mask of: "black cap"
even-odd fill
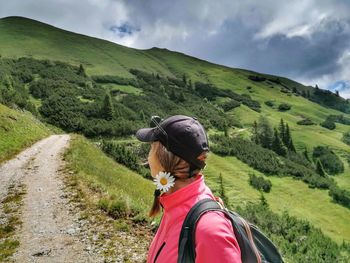
[[[163,120],[156,116],[152,116],[150,124],[151,128],[144,128],[140,129],[136,132],[136,136],[140,141],[147,142],[160,141],[167,149],[169,151],[187,161],[191,166],[192,170],[200,168],[203,169],[206,165],[204,161],[199,159],[198,158],[202,152],[209,151],[209,145],[207,136],[205,130],[196,118],[183,115],[175,115]]]

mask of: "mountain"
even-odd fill
[[[330,92],[301,84],[287,78],[227,67],[215,64],[180,53],[158,48],[139,50],[126,47],[107,41],[70,32],[30,19],[19,17],[0,18],[0,52],[1,56],[0,77],[3,86],[16,90],[16,81],[21,77],[23,89],[17,87],[17,94],[25,94],[39,112],[38,116],[64,129],[89,135],[115,136],[118,132],[123,136],[115,141],[134,140],[130,136],[135,129],[148,122],[148,115],[160,113],[164,115],[180,111],[190,114],[196,114],[206,125],[210,139],[214,146],[221,141],[214,141],[215,135],[225,133],[234,138],[250,138],[254,127],[253,123],[264,115],[273,127],[278,127],[281,119],[288,123],[296,152],[300,154],[306,149],[311,157],[316,146],[328,146],[343,164],[343,171],[331,176],[340,188],[350,190],[350,171],[348,159],[350,148],[342,139],[349,130],[350,106],[348,101]],[[350,240],[350,231],[348,224],[350,213],[348,208],[333,202],[328,190],[312,188],[302,181],[283,176],[270,176],[239,156],[225,156],[212,152],[205,172],[208,182],[213,189],[219,189],[218,174],[222,172],[227,189],[227,194],[235,205],[258,200],[261,194],[249,185],[248,180],[251,173],[268,178],[272,183],[272,190],[265,196],[272,210],[279,213],[287,209],[290,214],[309,221],[338,243]],[[56,102],[64,103],[70,109],[60,115],[54,115],[51,111]],[[55,88],[59,77],[63,77],[65,92],[55,93]],[[103,104],[105,117],[97,116],[96,110],[99,104]],[[101,133],[102,125],[107,125],[103,132],[113,128],[117,130],[115,134]],[[293,159],[293,167],[302,167],[304,161]],[[291,160],[269,154],[286,163]],[[29,71],[25,74],[20,74],[23,67]],[[303,168],[310,172],[315,164],[310,164],[310,168]],[[114,122],[110,120],[114,116],[119,116]]]

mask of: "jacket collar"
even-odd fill
[[[170,212],[176,208],[185,206],[186,207],[191,207],[198,199],[199,195],[205,194],[212,195],[210,191],[205,184],[203,174],[199,173],[195,177],[196,180],[174,192],[170,194],[164,193],[160,196],[160,202],[163,208],[166,212]]]

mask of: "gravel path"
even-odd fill
[[[21,211],[21,216],[22,226],[17,234],[20,245],[12,260],[17,262],[101,262],[101,259],[94,258],[86,249],[87,243],[81,241],[82,231],[78,223],[77,216],[74,212],[74,207],[69,203],[69,199],[64,191],[65,187],[59,171],[63,165],[62,154],[70,139],[69,135],[53,135],[38,142],[31,147],[21,153],[15,158],[3,164],[0,168],[0,200],[6,197],[8,186],[12,184],[23,184],[26,190]]]

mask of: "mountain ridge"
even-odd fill
[[[286,80],[291,81],[295,84],[313,88],[315,88],[311,86],[305,85],[294,80],[289,78],[277,75],[269,74],[248,69],[241,68],[235,67],[231,67],[224,65],[216,63],[203,59],[192,56],[185,53],[173,50],[170,50],[166,48],[157,47],[153,47],[148,49],[141,49],[128,47],[105,39],[97,38],[99,37],[85,35],[81,33],[71,31],[58,27],[49,24],[41,21],[21,16],[9,16],[0,18],[0,22],[7,22],[12,23],[16,22],[25,23],[31,23],[37,26],[43,26],[66,33],[74,35],[85,38],[89,38],[104,42],[110,44],[118,46],[119,48],[126,49],[134,50],[142,52],[147,52],[152,55],[152,52],[156,51],[157,52],[166,52],[173,53],[196,60],[200,62],[208,63],[208,64],[226,69],[231,70],[243,71],[244,73],[255,74],[263,75],[273,77],[278,77]]]

